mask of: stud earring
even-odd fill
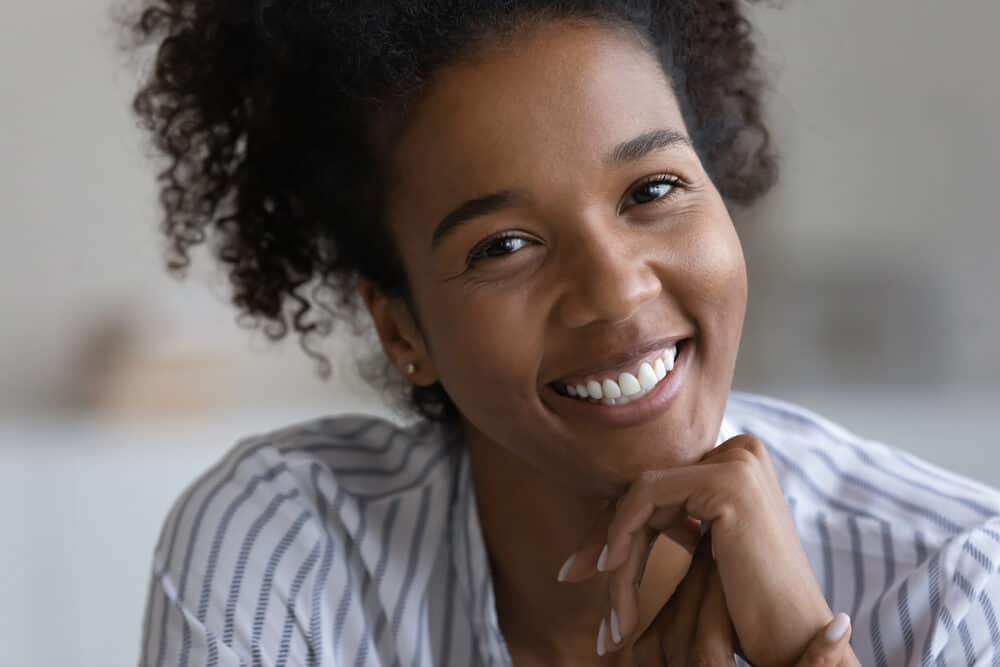
[[[416,371],[416,367],[414,363],[413,364],[412,362],[407,364],[406,369],[405,369],[407,374],[412,374]]]

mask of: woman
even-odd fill
[[[329,332],[329,319],[307,319],[317,308],[346,319],[363,303],[381,342],[387,389],[395,388],[422,419],[407,429],[370,415],[336,414],[245,438],[180,496],[163,526],[147,600],[142,664],[513,665],[699,664],[808,665],[998,664],[1000,493],[877,443],[868,442],[793,404],[730,390],[747,300],[745,259],[727,206],[750,204],[772,186],[776,168],[758,106],[762,88],[749,27],[737,2],[407,2],[385,3],[159,0],[133,24],[138,37],[159,42],[155,69],[134,104],[171,163],[159,177],[176,270],[188,264],[187,250],[213,233],[218,258],[229,267],[237,307],[287,330],[287,317],[302,336]]]

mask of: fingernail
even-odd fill
[[[597,563],[597,570],[603,572],[605,567],[608,555],[608,546],[609,545],[605,544],[599,556]]]
[[[826,628],[825,637],[828,642],[836,642],[844,635],[850,624],[850,618],[845,612],[839,612]]]
[[[557,578],[557,580],[561,582],[564,581],[567,574],[575,558],[576,554],[573,552],[560,568]]]
[[[620,643],[622,639],[620,632],[619,621],[615,609],[612,607],[610,614],[610,628],[612,640],[616,644]]]
[[[606,651],[606,640],[607,628],[605,620],[602,617],[602,620],[597,639],[597,654],[602,657]]]

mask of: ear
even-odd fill
[[[386,356],[390,359],[404,377],[416,384],[429,385],[437,380],[423,335],[417,326],[408,306],[402,299],[387,297],[370,282],[359,275],[357,281],[358,292],[363,300],[372,319]],[[408,363],[416,364],[416,372],[409,374],[404,371]]]

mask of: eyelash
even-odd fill
[[[648,178],[639,184],[633,191],[653,185],[668,185],[672,187],[665,195],[638,205],[660,205],[671,200],[687,187],[679,177],[668,174],[660,174]],[[515,253],[512,252],[497,256],[492,256],[481,255],[482,251],[492,247],[500,241],[510,239],[528,240],[525,237],[515,232],[503,232],[487,239],[476,246],[470,253],[467,259],[467,267],[472,267],[483,261],[501,258]]]

